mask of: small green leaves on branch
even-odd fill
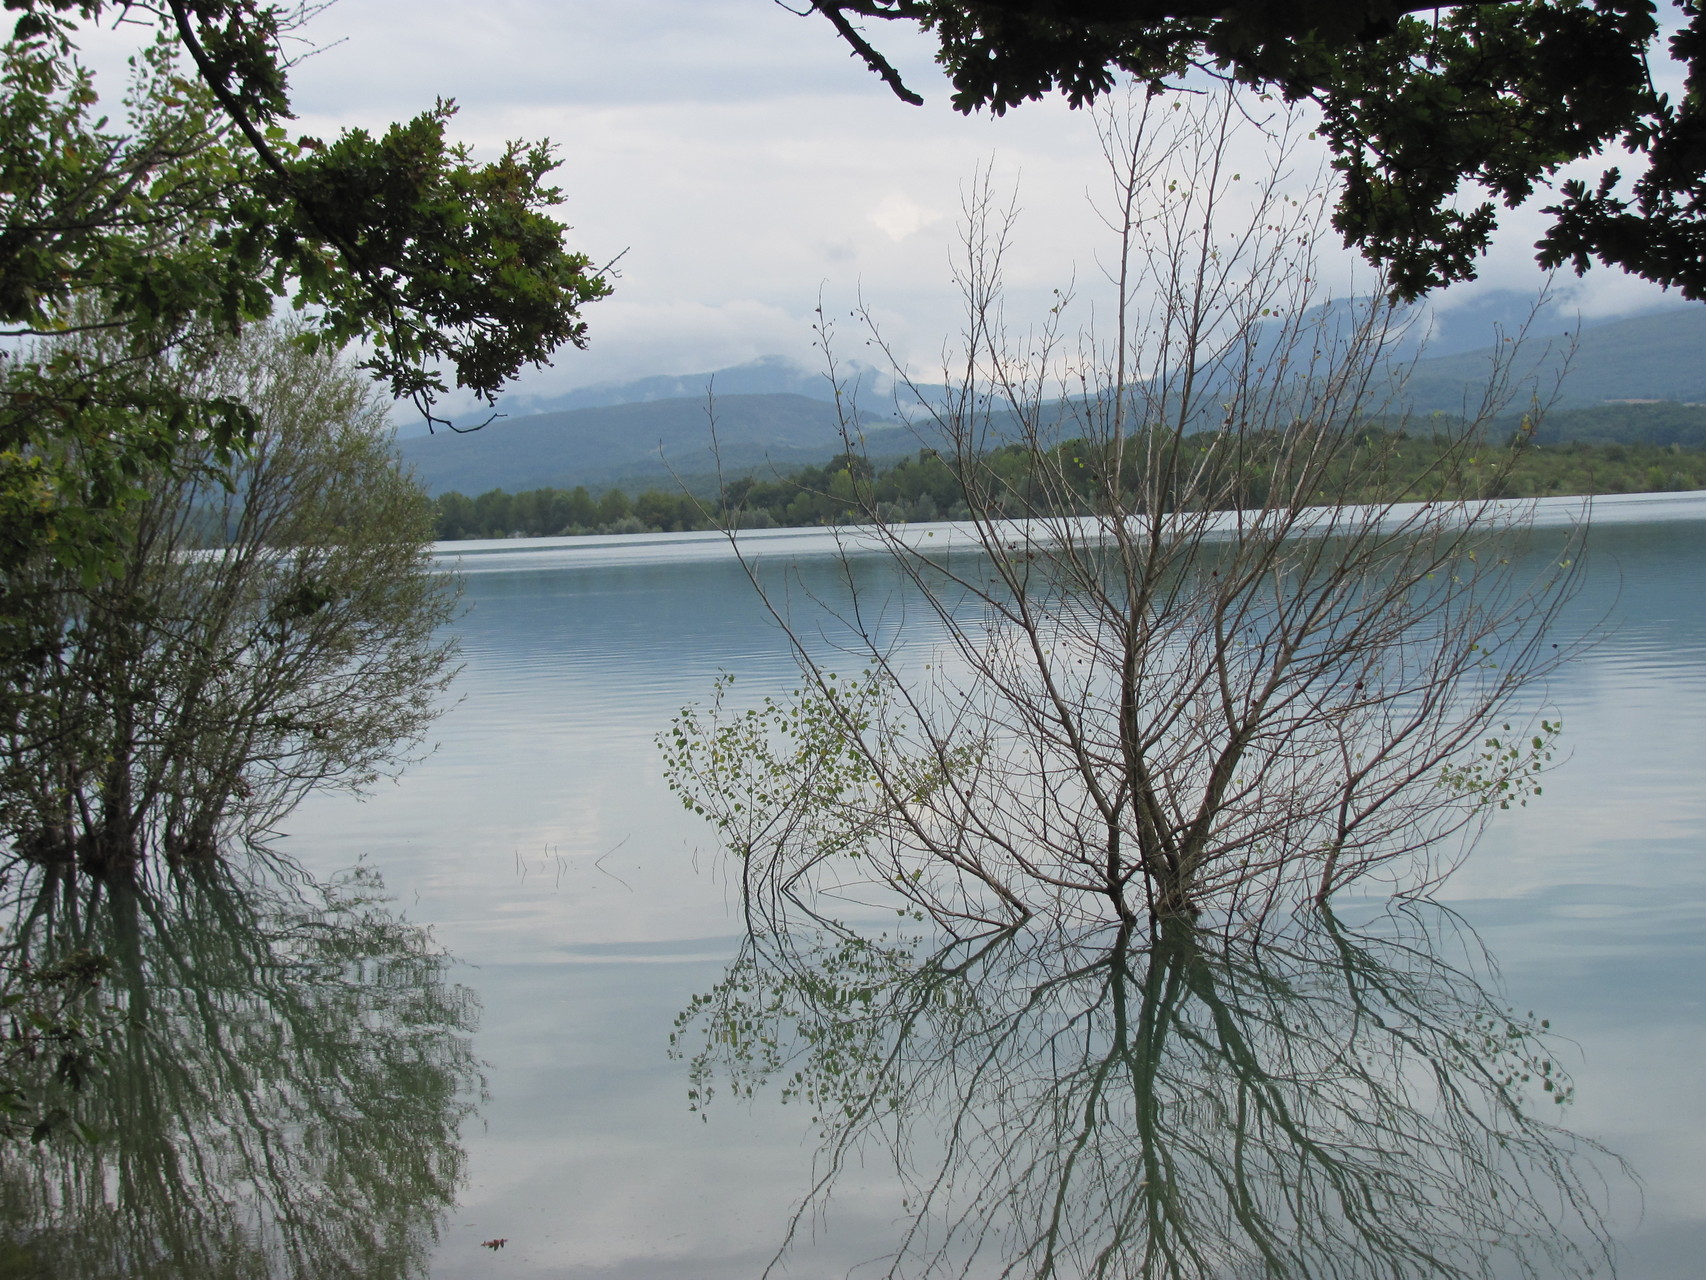
[[[1513,804],[1527,808],[1528,798],[1542,795],[1541,775],[1553,760],[1557,739],[1562,730],[1562,721],[1541,719],[1536,733],[1524,741],[1520,734],[1513,736],[1512,724],[1502,723],[1499,733],[1484,739],[1481,751],[1456,764],[1448,764],[1441,767],[1441,785],[1454,794],[1474,804],[1508,810]]]

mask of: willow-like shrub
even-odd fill
[[[215,858],[225,832],[264,830],[313,786],[364,787],[410,758],[437,712],[439,693],[453,672],[454,644],[439,633],[454,608],[454,586],[429,568],[432,504],[393,457],[385,403],[347,362],[304,350],[282,329],[257,325],[198,368],[160,367],[142,374],[253,405],[260,424],[252,446],[234,466],[218,467],[191,454],[163,461],[153,496],[117,512],[129,549],[121,569],[91,582],[43,566],[25,591],[12,583],[11,599],[28,599],[35,610],[36,651],[7,698],[0,819],[17,857],[106,877],[131,875],[142,858]]]

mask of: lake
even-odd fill
[[[1228,1275],[1374,1274],[1306,1260],[1350,1257],[1514,1230],[1478,1202],[1451,1203],[1450,1172],[1497,1190],[1528,1182],[1538,1274],[1566,1274],[1600,1227],[1614,1243],[1618,1274],[1636,1280],[1697,1277],[1706,1251],[1706,983],[1706,496],[1669,495],[1600,501],[1583,588],[1562,627],[1610,618],[1601,640],[1538,695],[1564,721],[1560,758],[1529,806],[1499,814],[1476,852],[1425,907],[1395,919],[1367,901],[1345,904],[1363,993],[1402,973],[1380,1008],[1335,986],[1334,964],[1304,953],[1261,973],[1231,954],[1172,956],[1036,1000],[1054,961],[1028,944],[948,960],[968,992],[949,1027],[936,978],[912,1041],[824,1046],[822,986],[772,987],[814,1005],[758,1012],[790,1034],[776,1078],[761,1081],[735,1022],[676,1020],[743,956],[738,890],[707,826],[669,794],[654,737],[728,671],[742,700],[789,692],[798,681],[785,640],[720,540],[691,535],[443,545],[440,560],[464,574],[463,670],[429,756],[365,799],[317,795],[287,819],[276,847],[321,880],[361,864],[454,961],[443,977],[478,1000],[478,1086],[466,1088],[453,1208],[413,1224],[432,1277],[756,1277],[779,1256],[778,1276],[998,1274],[1014,1239],[1070,1276],[1167,1237]],[[1323,1134],[1362,1124],[1350,1097],[1321,1098],[1353,1077],[1346,1060],[1372,1074],[1354,1093],[1383,1107],[1382,1142],[1420,1152],[1416,1168],[1357,1165],[1361,1188],[1389,1180],[1385,1244],[1322,1237],[1292,1270],[1261,1271],[1246,1253],[1209,1248],[1270,1218],[1288,1240],[1312,1230],[1285,1192],[1214,1182],[1256,1133],[1264,1170],[1305,1180],[1349,1218],[1331,1163],[1294,1160],[1303,1140],[1282,1124],[1241,1127],[1235,1156],[1202,1136],[1229,1121],[1204,1100],[1224,1096]],[[1073,1127],[1088,1103],[1062,1084],[1088,1062],[1135,1062],[1126,1027],[1102,1024],[1126,1003],[1177,1028],[1151,1067],[1172,1111],[1111,1094],[1094,1071],[1095,1134]],[[1529,1064],[1537,1127],[1452,1101],[1454,1083],[1474,1074],[1460,1031],[1491,1010],[1510,1061]],[[796,566],[795,599],[837,591],[833,534],[780,530],[754,542],[767,566]],[[1176,1224],[1134,1217],[1157,1209],[1131,1170],[1159,1150],[1199,1201]],[[870,977],[875,958],[828,953],[793,958],[824,983],[853,974],[882,1001],[922,987]],[[853,1071],[828,1053],[892,1055],[880,1107],[854,1117]],[[1227,1054],[1226,1021],[1200,1017],[1211,988],[1241,1022],[1237,1044],[1291,1064],[1260,1075]],[[1376,1039],[1311,1065],[1297,1048],[1314,1024],[1337,1036],[1353,1023]],[[939,635],[910,614],[899,642],[921,661]],[[1378,1141],[1348,1137],[1335,1159],[1367,1162]],[[1568,1106],[1552,1104],[1549,1072],[1574,1082]],[[1045,1244],[1027,1214],[1070,1224]],[[1071,1042],[1086,1061],[1035,1069]],[[989,1046],[975,1071],[964,1056],[971,1043]],[[1401,962],[1425,936],[1431,959]],[[881,563],[858,569],[880,586]]]

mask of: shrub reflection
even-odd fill
[[[0,1147],[0,1275],[95,1277],[411,1276],[422,1273],[464,1167],[459,1132],[480,1082],[469,1039],[477,1010],[473,995],[448,980],[448,959],[421,929],[389,910],[376,875],[361,869],[322,886],[283,876],[275,866],[249,880],[218,862],[174,873],[156,886],[104,884],[67,876],[36,877],[16,897],[9,941],[17,966],[40,966],[67,952],[104,954],[111,968],[80,1013],[94,1070],[84,1088],[58,1078],[55,1055],[40,1054],[10,1063],[16,1087],[70,1121],[48,1142]]]
[[[886,1159],[898,1174],[903,1206],[889,1256],[871,1274],[1215,1278],[1420,1278],[1600,1274],[1612,1261],[1601,1201],[1617,1159],[1556,1123],[1571,1087],[1549,1046],[1546,1022],[1506,1009],[1481,975],[1489,966],[1471,933],[1438,909],[1408,908],[1354,932],[1329,917],[1258,944],[1231,943],[1171,920],[1152,943],[1009,932],[936,950],[826,928],[808,935],[754,935],[723,981],[681,1016],[675,1045],[692,1056],[692,1105],[770,1085],[809,1107],[822,1137],[813,1186],[796,1211],[771,1267],[781,1272],[803,1229],[827,1219],[842,1174]]]

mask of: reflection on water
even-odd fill
[[[765,1082],[809,1108],[821,1138],[813,1185],[798,1207],[770,1269],[785,1275],[796,1243],[833,1217],[837,1181],[852,1167],[889,1160],[902,1186],[895,1229],[869,1274],[1274,1279],[1594,1275],[1609,1269],[1611,1248],[1602,1218],[1603,1175],[1621,1170],[1615,1158],[1557,1124],[1570,1087],[1548,1045],[1546,1022],[1508,1010],[1475,974],[1484,965],[1473,937],[1448,914],[1415,908],[1353,933],[1330,919],[1258,945],[1230,944],[1178,925],[1141,950],[1125,941],[1002,934],[925,953],[915,946],[830,931],[800,939],[753,938],[722,982],[682,1016],[678,1048],[693,1049],[693,1106],[704,1107],[726,1092],[750,1098]]]
[[[226,868],[177,873],[155,888],[119,888],[54,876],[26,882],[5,940],[18,962],[39,965],[80,947],[109,956],[113,966],[99,993],[97,1072],[79,1092],[49,1078],[33,1082],[67,1108],[91,1136],[0,1148],[0,1275],[22,1277],[401,1277],[425,1274],[442,1216],[452,1204],[465,1160],[458,1136],[479,1081],[470,1041],[476,1007],[471,993],[447,980],[448,958],[387,906],[376,876],[362,869],[320,886],[275,876],[245,881]],[[48,1077],[56,1065],[49,1055],[31,1066]]]
[[[0,1158],[0,1276],[497,1276],[750,1279],[779,1245],[794,1276],[1119,1274],[1354,1278],[1521,1273],[1520,1258],[1549,1280],[1601,1261],[1598,1174],[1619,1185],[1617,1161],[1556,1127],[1563,1119],[1636,1159],[1647,1186],[1645,1219],[1618,1217],[1626,1280],[1695,1280],[1702,1251],[1699,1081],[1706,810],[1706,609],[1700,511],[1688,521],[1597,528],[1580,618],[1617,617],[1611,635],[1554,685],[1569,754],[1541,803],[1511,817],[1447,887],[1496,949],[1523,1016],[1502,1008],[1470,936],[1425,912],[1349,936],[1314,933],[1254,953],[1188,937],[1120,960],[1081,941],[993,939],[940,954],[876,940],[751,951],[683,1032],[712,1123],[679,1105],[689,1063],[663,1059],[670,1013],[721,975],[738,896],[692,852],[704,829],[664,788],[651,736],[726,668],[755,699],[793,687],[794,665],[735,565],[604,563],[513,547],[517,570],[473,574],[460,630],[470,659],[435,755],[363,804],[322,796],[295,814],[287,847],[321,877],[370,853],[397,894],[468,962],[487,1009],[479,1046],[493,1096],[469,1124],[471,1005],[425,937],[376,901],[365,878],[330,889],[174,879],[132,905],[10,889],[23,913],[5,936],[39,960],[83,937],[121,961],[104,998],[144,1017],[110,1032],[112,1080],[75,1101],[104,1135],[90,1145],[13,1143]],[[1543,1087],[1551,1052],[1529,1006],[1557,1016],[1581,1099],[1562,1110]],[[799,1094],[788,1108],[730,1106],[730,1090],[761,1084]],[[799,1123],[820,1116],[816,1178],[796,1177]],[[932,632],[913,612],[904,631],[917,662],[931,661]],[[832,590],[827,560],[801,564],[807,587]],[[470,1151],[456,1216],[433,1244],[461,1174]]]

